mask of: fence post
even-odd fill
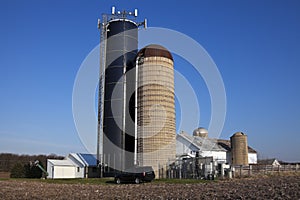
[[[169,164],[168,169],[168,178],[171,178],[171,168]]]
[[[221,177],[223,180],[224,176],[224,164],[223,163],[219,166],[221,167],[220,171],[221,169]]]
[[[182,177],[182,166],[183,162],[182,161],[179,165],[179,179],[183,178]]]
[[[249,176],[250,177],[252,173],[252,165],[249,165],[248,177]]]
[[[158,172],[158,176],[160,180],[161,178],[160,174],[161,172],[160,165],[158,161],[157,162]]]
[[[240,178],[242,178],[242,165],[240,165]]]
[[[231,165],[229,171],[228,170],[228,175],[229,179],[235,178],[235,170],[234,166]]]

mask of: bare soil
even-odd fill
[[[160,182],[156,182],[140,184],[124,184],[118,185],[110,183],[102,184],[81,184],[51,183],[47,182],[47,180],[43,181],[11,180],[0,180],[0,198],[3,199],[300,199],[300,174],[296,175],[265,176],[261,177],[229,180],[210,181],[192,184],[175,184]]]

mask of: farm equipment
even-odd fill
[[[48,172],[41,166],[39,160],[37,160],[33,162],[30,162],[31,167],[32,166],[36,166],[43,172],[43,176],[44,178],[48,176]]]

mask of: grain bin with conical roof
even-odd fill
[[[237,132],[232,136],[230,137],[231,145],[231,153],[232,165],[248,165],[248,148],[247,139],[247,135],[242,132]]]
[[[165,48],[159,45],[149,45],[139,51],[137,58],[138,82],[138,88],[137,123],[138,127],[137,138],[137,157],[139,165],[144,166],[152,166],[156,174],[160,177],[166,172],[166,166],[169,160],[174,160],[176,153],[175,107],[174,92],[174,73],[173,58],[170,52]]]

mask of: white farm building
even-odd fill
[[[186,156],[191,157],[195,157],[197,153],[201,157],[212,157],[215,162],[220,163],[232,164],[231,142],[229,140],[210,138],[209,139],[207,130],[203,128],[199,128],[194,131],[193,136],[187,133],[182,131],[182,132],[176,135],[176,156],[179,157]],[[248,145],[248,164],[257,164],[257,152],[252,148]]]
[[[47,170],[48,174],[47,178],[54,179],[76,178],[89,178],[96,177],[99,175],[97,165],[97,161],[95,155],[90,154],[74,153],[70,153],[70,154],[66,156],[63,160],[53,159],[48,159],[47,162]]]

